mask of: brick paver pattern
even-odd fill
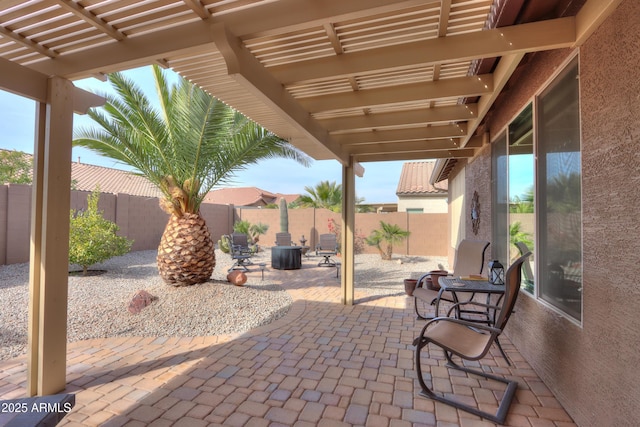
[[[347,306],[340,304],[340,285],[333,268],[319,268],[307,260],[302,270],[289,271],[268,270],[267,276],[287,289],[295,301],[286,317],[241,335],[208,337],[108,338],[71,343],[68,347],[67,392],[76,393],[76,406],[59,425],[120,427],[149,426],[369,426],[373,427],[448,426],[475,427],[495,424],[420,396],[414,365],[413,340],[425,323],[414,315],[412,298],[404,295],[373,297],[356,292],[356,305]],[[495,347],[485,359],[472,365],[518,379],[519,387],[505,424],[512,426],[575,426],[571,418],[504,334],[501,343],[513,365],[508,366]],[[496,396],[501,397],[501,386],[448,370],[442,352],[430,346],[422,362],[425,374],[439,391],[453,393],[465,401],[490,410],[497,408]],[[0,363],[0,399],[25,397],[26,361],[21,357]],[[259,277],[260,271],[255,269],[248,274]]]

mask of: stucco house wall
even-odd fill
[[[398,212],[407,212],[407,209],[422,209],[422,213],[448,213],[447,195],[444,195],[436,197],[410,197],[404,196],[398,197]]]
[[[580,426],[605,426],[640,425],[640,351],[640,320],[637,314],[640,297],[638,257],[640,250],[640,226],[637,221],[637,208],[640,200],[640,41],[640,1],[625,0],[579,50],[582,145],[583,261],[583,321],[579,325],[523,292],[506,333],[517,348]],[[516,77],[509,89],[509,100],[505,99],[488,119],[490,135],[495,138],[510,120],[533,98],[573,52],[568,49],[536,54]],[[479,191],[482,205],[480,236],[491,240],[490,186],[476,183],[491,183],[491,147],[487,146],[465,168],[465,213],[474,190]],[[472,238],[471,226],[466,223],[466,236]],[[461,179],[459,175],[448,178],[450,182]]]

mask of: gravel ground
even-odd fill
[[[292,299],[282,287],[269,281],[267,273],[263,282],[258,274],[249,274],[247,283],[242,287],[233,286],[226,281],[226,272],[232,261],[228,255],[216,250],[217,265],[211,281],[198,285],[176,288],[165,285],[156,271],[156,250],[133,252],[92,267],[94,269],[107,270],[104,274],[86,277],[69,276],[68,341],[72,342],[86,339],[121,336],[204,336],[241,333],[276,320],[288,312]],[[0,267],[0,361],[14,357],[26,352],[28,297],[28,264],[16,264]],[[432,257],[402,256],[390,261],[381,261],[379,255],[356,255],[356,289],[368,295],[400,295],[404,293],[403,278],[420,276],[423,272],[447,266],[445,257]],[[142,289],[160,298],[138,314],[130,314],[127,308],[134,294]],[[254,263],[266,262],[270,266],[270,251],[266,250],[253,259]]]

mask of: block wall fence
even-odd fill
[[[99,207],[105,218],[116,223],[120,228],[119,234],[134,240],[132,251],[157,249],[169,216],[159,208],[158,199],[119,194],[101,193]],[[380,220],[396,224],[412,233],[410,237],[394,248],[394,253],[401,255],[447,256],[447,214],[362,213],[356,215],[356,235],[363,239],[379,226]],[[8,184],[0,186],[0,265],[28,262],[30,245],[31,185]],[[260,246],[268,247],[275,244],[275,233],[280,231],[279,209],[236,208],[231,205],[225,205],[202,203],[201,212],[210,230],[214,242],[218,241],[221,235],[231,233],[235,221],[242,220],[269,225],[268,232],[260,237]],[[295,243],[299,245],[302,235],[307,240],[306,245],[314,247],[320,234],[329,232],[328,224],[331,218],[340,224],[340,214],[324,209],[305,208],[301,209],[289,209],[289,230]],[[70,209],[86,209],[88,192],[72,190]],[[377,253],[377,249],[362,243],[363,253]]]

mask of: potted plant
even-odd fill
[[[408,296],[413,296],[413,293],[416,288],[417,284],[417,279],[409,278],[405,279],[404,280],[404,285],[405,291]]]

